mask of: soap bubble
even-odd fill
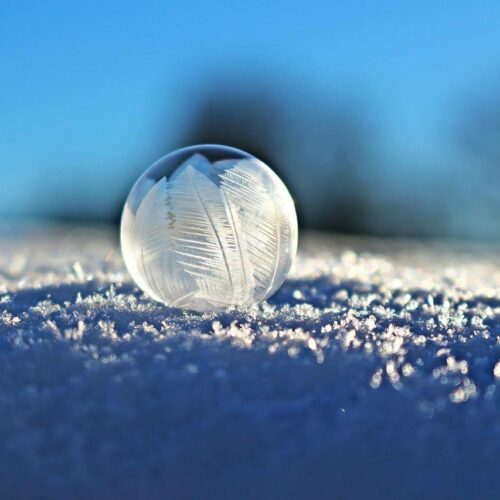
[[[248,306],[264,300],[274,294],[286,278],[296,254],[298,229],[295,208],[288,190],[276,174],[263,162],[243,151],[220,145],[200,145],[177,150],[154,163],[138,180],[130,192],[123,211],[121,226],[121,247],[126,266],[138,286],[151,297],[167,305],[201,312],[222,310],[232,306]]]

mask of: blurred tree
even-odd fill
[[[467,182],[463,184],[462,202],[466,201],[469,213],[464,216],[469,220],[474,230],[473,235],[480,237],[500,237],[500,231],[500,115],[500,97],[496,89],[492,92],[485,92],[486,98],[482,97],[469,99],[465,108],[461,110],[460,119],[455,129],[457,141],[465,155],[466,170],[462,173]]]
[[[497,97],[492,99],[482,100],[468,105],[459,126],[458,135],[459,142],[473,155],[482,160],[482,164],[496,171],[500,169],[500,98]]]
[[[341,105],[322,98],[310,88],[298,95],[291,85],[284,86],[269,78],[236,80],[223,75],[219,82],[205,86],[196,103],[197,111],[185,135],[184,144],[205,143],[219,143],[231,145],[251,152],[270,165],[287,183],[296,201],[302,225],[311,228],[332,230],[349,233],[365,233],[370,231],[369,215],[372,201],[370,189],[373,172],[367,137],[368,132],[359,109],[351,103]]]

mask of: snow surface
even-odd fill
[[[150,300],[133,285],[123,266],[114,232],[103,229],[33,227],[2,230],[0,241],[0,498],[362,498],[496,498],[500,487],[500,306],[500,253],[497,248],[353,239],[310,234],[303,237],[299,256],[289,280],[269,302],[249,310],[200,315],[167,308]]]

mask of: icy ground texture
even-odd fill
[[[500,485],[500,261],[498,249],[463,248],[306,236],[291,278],[269,302],[249,310],[205,315],[189,314],[154,303],[135,288],[124,269],[113,234],[100,230],[41,229],[3,233],[0,243],[0,498],[23,498],[277,498],[497,498]]]

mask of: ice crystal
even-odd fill
[[[115,239],[105,230],[35,227],[25,232],[14,229],[0,237],[0,494],[1,498],[201,498],[311,498],[365,498],[367,490],[372,498],[490,498],[500,487],[497,465],[500,454],[500,391],[500,254],[496,249],[334,237],[318,234],[306,235],[288,280],[275,295],[258,305],[216,313],[197,314],[162,305],[140,291],[126,272]]]
[[[233,306],[247,306],[260,302],[273,294],[282,284],[292,265],[297,245],[297,222],[293,202],[283,183],[267,166],[255,158],[233,149],[220,146],[199,146],[178,151],[164,158],[148,169],[131,191],[123,212],[121,234],[123,255],[129,271],[141,288],[154,298],[168,305],[200,311],[221,310]]]

